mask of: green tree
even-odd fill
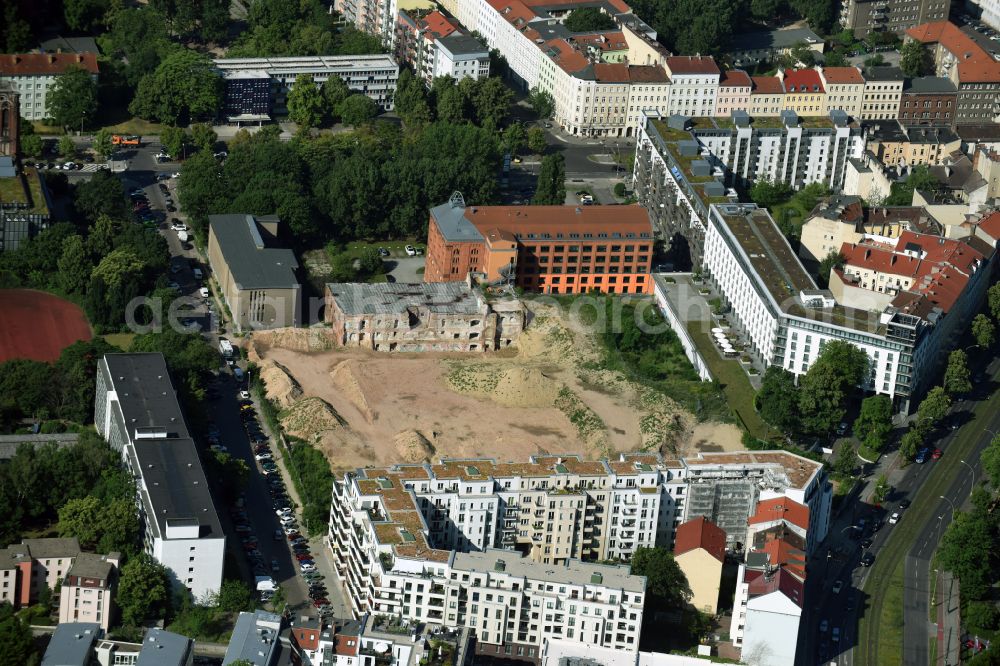
[[[100,277],[111,290],[118,289],[130,281],[138,280],[145,266],[137,254],[130,249],[124,247],[116,249],[101,259],[100,263],[92,270],[91,279]]]
[[[892,419],[892,402],[886,395],[874,395],[866,398],[862,401],[859,415],[853,425],[854,434],[867,448],[880,453],[887,442],[893,428]]]
[[[829,283],[831,271],[836,268],[842,268],[846,261],[846,259],[840,250],[831,250],[823,259],[819,265],[817,277],[817,281],[818,285],[825,288]]]
[[[515,122],[507,127],[503,133],[502,139],[505,150],[512,155],[518,154],[525,146],[527,142],[527,134],[523,126],[519,123]]]
[[[423,82],[417,79],[409,68],[403,68],[397,80],[396,91],[394,97],[394,108],[406,124],[413,124],[411,115],[422,102],[426,108],[427,104],[427,94]]]
[[[779,366],[773,365],[768,367],[763,376],[760,390],[757,395],[757,403],[761,417],[769,424],[786,433],[794,432],[797,428],[799,416],[798,405],[798,388],[795,384],[795,376]]]
[[[174,159],[180,159],[187,139],[186,132],[181,128],[173,126],[165,126],[160,133],[160,141],[165,151]]]
[[[466,122],[468,113],[466,100],[460,88],[457,85],[453,84],[440,91],[436,98],[436,111],[438,119],[443,122],[454,123]],[[411,121],[415,114],[411,111]],[[418,112],[419,106],[418,101],[418,108],[413,110]]]
[[[840,49],[835,49],[824,54],[824,67],[846,67],[850,64],[844,52]]]
[[[97,84],[88,71],[76,66],[70,66],[54,80],[46,96],[46,115],[60,126],[78,129],[89,119],[94,117],[97,109]]]
[[[951,399],[943,387],[938,386],[930,389],[919,405],[917,411],[917,421],[923,426],[928,427],[932,427],[937,424],[946,416],[951,404]]]
[[[950,352],[944,376],[944,388],[948,395],[953,396],[967,393],[972,390],[971,375],[968,366],[966,352],[960,349]]]
[[[13,608],[9,602],[2,602],[0,606],[0,663],[9,664],[23,664],[29,666],[37,666],[40,662],[40,656],[35,645],[31,630],[28,624],[16,615]]]
[[[325,101],[321,92],[310,75],[306,74],[299,74],[288,93],[287,104],[289,119],[296,123],[300,128],[311,128],[320,126],[323,122]]]
[[[63,290],[68,294],[83,294],[90,279],[93,263],[87,251],[82,236],[74,234],[65,239],[62,246],[62,252],[58,261],[58,281]]]
[[[906,458],[912,460],[916,455],[918,451],[924,444],[924,435],[920,428],[914,427],[907,431],[901,438],[899,452]]]
[[[65,537],[77,537],[83,549],[101,552],[120,551],[130,551],[134,549],[139,535],[139,525],[132,498],[120,498],[106,504],[96,497],[88,496],[83,498],[71,500],[59,510],[59,534]]]
[[[532,127],[528,129],[527,138],[527,145],[529,150],[533,153],[540,155],[544,153],[547,147],[547,143],[544,131],[541,127]]]
[[[327,115],[332,119],[338,117],[340,104],[349,97],[351,93],[350,89],[340,76],[331,76],[322,84],[321,91]]]
[[[116,600],[120,608],[122,621],[126,626],[141,626],[150,621],[165,618],[170,606],[170,584],[166,568],[144,552],[136,556],[129,559],[122,568]]]
[[[565,185],[565,157],[560,153],[552,155],[547,155],[543,157],[535,192],[532,202],[535,205],[564,205],[566,196]]]
[[[835,471],[839,474],[844,477],[852,476],[856,466],[856,456],[854,446],[846,441],[840,446],[833,466]]]
[[[792,188],[783,182],[776,182],[764,179],[759,179],[754,183],[749,192],[750,199],[759,206],[771,208],[788,200],[792,194]]]
[[[531,90],[528,97],[528,101],[538,119],[543,120],[551,117],[554,112],[555,105],[553,97],[548,91],[544,91],[534,86]]]
[[[924,47],[922,43],[912,39],[907,39],[900,49],[900,67],[905,75],[910,78],[914,78],[929,74],[933,64],[930,57],[930,53]]]
[[[43,140],[39,135],[31,134],[20,139],[20,147],[21,151],[25,156],[32,157],[37,157],[41,156],[43,149]]]
[[[751,16],[756,20],[762,22],[768,22],[774,20],[775,17],[779,15],[786,5],[785,0],[751,0],[749,8]]]
[[[100,128],[94,135],[92,142],[92,147],[94,151],[100,159],[107,159],[113,153],[112,134],[107,128]]]
[[[3,10],[3,15],[0,21],[0,45],[6,45],[5,53],[21,53],[26,51],[31,47],[33,38],[31,25],[19,13],[17,3],[8,3]]]
[[[472,103],[475,109],[479,125],[483,127],[498,129],[503,125],[507,117],[514,98],[512,91],[498,77],[489,77],[478,81]]]
[[[987,292],[987,302],[990,313],[995,321],[1000,322],[1000,281],[990,286]]]
[[[815,52],[809,48],[807,43],[800,41],[792,46],[790,51],[792,59],[794,60],[793,65],[804,67],[811,67],[815,65],[816,61]]]
[[[71,137],[67,135],[62,135],[58,141],[58,151],[60,156],[69,158],[75,155],[76,147]]]
[[[225,612],[234,613],[254,610],[255,602],[253,592],[243,580],[229,579],[222,582],[221,586],[214,605]]]
[[[982,452],[980,460],[984,471],[990,483],[993,487],[994,491],[1000,490],[1000,437],[994,437],[991,441],[990,445]]]
[[[829,433],[844,417],[848,397],[863,380],[870,361],[863,350],[846,341],[835,340],[827,343],[822,347],[818,358],[800,380],[799,403],[803,428],[808,432],[819,434]]]
[[[192,145],[201,151],[212,152],[218,140],[218,136],[209,123],[198,123],[191,126],[190,131],[190,138]]]
[[[375,119],[378,114],[378,108],[375,102],[363,94],[352,94],[340,104],[339,115],[344,123],[353,127],[358,127],[368,123]]]
[[[565,27],[571,32],[593,32],[614,29],[617,25],[613,18],[596,7],[581,7],[572,10],[564,22]]]
[[[384,271],[382,259],[377,250],[372,247],[367,247],[362,253],[359,259],[359,271],[366,276],[372,276],[380,274]]]
[[[941,185],[926,165],[916,165],[905,180],[901,182],[892,183],[892,190],[886,201],[887,205],[908,206],[912,204],[914,190],[932,192],[940,190]]]
[[[691,598],[692,594],[688,581],[670,551],[661,547],[650,548],[640,547],[635,550],[630,562],[632,574],[646,577],[646,592],[650,595],[654,607],[660,609],[683,608]]]
[[[971,324],[971,329],[978,345],[986,349],[992,347],[995,341],[996,335],[996,331],[995,326],[989,317],[981,313],[976,315]]]
[[[64,18],[67,26],[74,31],[85,32],[93,31],[103,24],[105,16],[111,6],[110,0],[63,0]]]
[[[877,480],[873,495],[873,502],[877,505],[884,503],[891,489],[886,475],[882,473]]]
[[[185,49],[171,53],[157,67],[153,73],[145,75],[139,82],[135,97],[129,107],[131,112],[143,118],[171,124],[183,124],[197,118],[212,118],[221,104],[222,90],[222,81],[216,72],[211,58],[191,50]]]
[[[162,14],[147,5],[120,9],[115,12],[108,31],[102,39],[102,48],[107,56],[121,63],[123,74],[129,86],[137,86],[142,77],[153,72],[167,54],[173,50],[181,48],[169,41],[166,26],[166,22]]]
[[[993,568],[990,564],[996,543],[993,532],[987,520],[976,512],[969,513],[957,512],[941,540],[937,555],[940,564],[959,578],[962,588],[963,598],[976,599],[982,598],[990,588]]]
[[[74,206],[77,212],[87,220],[93,221],[104,215],[120,220],[129,219],[131,212],[131,208],[126,198],[122,182],[107,170],[100,170],[93,174],[89,180],[78,183],[74,189]]]

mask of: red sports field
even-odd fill
[[[57,359],[62,349],[79,340],[90,340],[93,335],[84,313],[77,305],[48,293],[32,290],[12,289],[0,291],[0,362],[17,358],[24,358],[42,361],[53,361]]]

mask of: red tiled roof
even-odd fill
[[[544,43],[544,51],[552,54],[551,56],[557,65],[565,71],[569,73],[576,73],[587,67],[590,63],[586,56],[578,50],[574,49],[565,39],[554,39]]]
[[[681,524],[676,530],[674,552],[676,556],[700,548],[704,549],[711,555],[721,562],[725,561],[726,532],[704,517],[699,517]]]
[[[38,53],[30,54],[6,54],[0,55],[0,75],[12,76],[23,75],[47,75],[63,73],[69,66],[77,66],[94,74],[98,73],[97,55],[93,53],[54,53],[50,54]]]
[[[806,556],[804,552],[783,539],[776,539],[766,543],[759,551],[767,554],[770,565],[776,567],[780,566],[794,574],[803,581],[806,577]]]
[[[995,211],[990,214],[982,218],[977,224],[978,228],[995,240],[1000,240],[1000,211]]]
[[[785,92],[780,79],[775,76],[759,76],[751,78],[753,86],[752,94],[781,94]]]
[[[744,582],[748,583],[748,591],[751,598],[776,592],[780,592],[801,608],[804,600],[804,581],[797,578],[789,571],[781,569],[767,576],[762,570],[745,570]]]
[[[924,44],[939,43],[958,60],[958,69],[959,81],[963,83],[974,82],[1000,82],[1000,62],[995,61],[990,54],[956,26],[948,21],[941,21],[919,25],[907,30],[906,35]]]
[[[606,32],[591,34],[577,34],[573,35],[572,40],[576,43],[595,48],[604,51],[613,51],[627,49],[628,45],[623,32],[610,31]]]
[[[469,206],[464,209],[464,216],[483,234],[495,228],[507,230],[522,238],[527,234],[549,233],[555,238],[556,233],[592,233],[596,239],[598,234],[622,233],[622,240],[639,240],[638,233],[651,234],[651,223],[647,211],[639,205],[621,206],[552,206]],[[635,239],[626,239],[624,235],[631,232],[637,235]]]
[[[828,83],[839,84],[864,84],[864,79],[857,67],[825,67],[823,70],[823,76]]]
[[[805,530],[809,528],[809,508],[786,497],[781,497],[759,501],[756,508],[755,514],[749,517],[748,524],[756,524],[784,520]]]
[[[794,92],[799,93],[820,92],[824,92],[824,88],[818,72],[813,69],[803,69],[799,70],[789,70],[785,71],[783,80],[784,86],[784,90],[788,93]]]
[[[594,65],[594,72],[596,80],[602,82],[668,82],[669,78],[664,70],[660,67],[650,65],[634,66],[618,63],[599,63]]]
[[[346,656],[354,656],[358,655],[360,639],[358,636],[346,636],[338,634],[334,642],[336,654]]]
[[[735,69],[733,70],[727,70],[723,71],[720,80],[720,86],[745,87],[750,87],[754,84],[745,71]]]
[[[419,23],[420,27],[426,29],[435,39],[439,39],[448,36],[458,29],[445,15],[438,11],[434,11],[427,14]]]
[[[521,0],[488,0],[488,3],[506,20],[517,27],[523,27],[527,22],[532,20],[537,17],[537,14],[526,6]]]
[[[292,627],[292,634],[297,645],[302,649],[312,651],[317,650],[319,645],[319,637],[320,633],[318,629],[314,628]]]
[[[712,56],[673,56],[666,59],[667,63],[667,67],[671,75],[686,74],[721,74],[720,69]]]

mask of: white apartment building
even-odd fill
[[[388,54],[370,55],[242,58],[214,59],[214,65],[223,77],[227,90],[227,100],[235,95],[231,89],[240,86],[246,75],[269,78],[271,82],[271,102],[275,111],[284,112],[288,92],[299,74],[308,74],[319,87],[332,76],[340,77],[352,92],[363,94],[371,98],[384,112],[392,109],[399,69],[394,59]],[[238,106],[241,100],[237,99],[232,103]]]
[[[721,71],[713,58],[709,56],[675,56],[667,58],[665,67],[671,83],[670,96],[668,107],[668,114],[677,114],[693,117],[712,116],[714,113],[721,75]]]
[[[188,430],[163,355],[159,353],[107,354],[99,361],[96,382],[95,425],[99,433],[121,454],[126,467],[132,473],[138,489],[137,508],[144,528],[143,545],[146,552],[169,569],[175,588],[186,588],[197,600],[218,593],[222,581],[225,539],[197,450]]]
[[[425,13],[412,13],[401,9],[397,18],[395,51],[398,59],[411,65],[416,75],[430,86],[434,78],[441,76],[450,76],[457,81],[466,78],[479,79],[488,77],[490,67],[489,50],[477,40],[465,34],[455,20],[436,10]]]
[[[333,7],[347,21],[352,24],[359,30],[380,37],[385,47],[391,50],[394,44],[395,33],[394,29],[398,8],[397,0],[335,0]]]
[[[746,111],[750,109],[751,103],[751,94],[753,83],[750,77],[743,70],[727,70],[722,72],[719,85],[715,109],[712,115],[719,117],[730,117],[734,110]]]
[[[120,555],[116,553],[101,555],[81,552],[75,559],[66,574],[61,587],[59,607],[59,623],[72,622],[91,622],[97,624],[107,633],[115,613],[115,599]]]
[[[96,83],[98,76],[97,53],[29,53],[27,54],[8,54],[0,55],[0,79],[10,81],[20,94],[20,116],[29,120],[41,120],[48,118],[47,95],[49,89],[59,75],[63,74],[68,69],[74,67],[88,71]]]
[[[1000,30],[1000,0],[970,0],[970,3],[978,8],[980,12],[979,18],[981,22],[989,26],[995,30]]]
[[[457,81],[464,78],[483,79],[489,76],[490,66],[489,51],[477,40],[470,36],[458,34],[453,34],[434,41],[436,45],[431,70],[434,78],[441,76],[450,76]]]
[[[804,601],[805,584],[803,580],[784,568],[773,566],[764,553],[750,553],[746,564],[740,564],[737,579],[737,586],[730,635],[735,646],[741,648],[741,661],[751,664],[766,664],[770,666],[795,666],[797,640]]]
[[[895,120],[898,115],[905,77],[900,69],[895,67],[875,67],[867,69],[864,73],[865,82],[863,91],[861,115],[861,120]]]

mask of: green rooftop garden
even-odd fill
[[[0,203],[7,203],[11,202],[31,205],[30,212],[48,214],[48,210],[42,189],[42,185],[37,171],[31,169],[21,175],[10,178],[0,178]]]

